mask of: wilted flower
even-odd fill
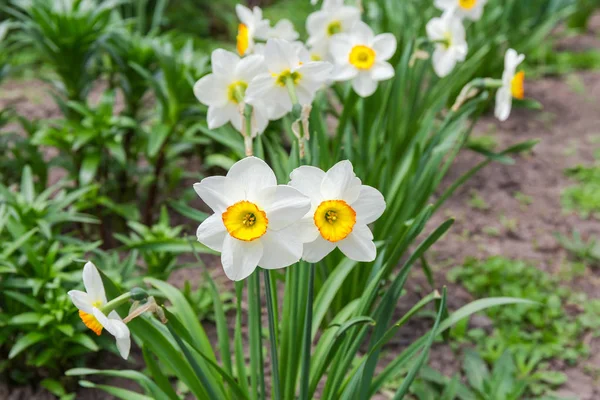
[[[360,10],[354,6],[344,5],[344,0],[325,0],[320,10],[314,12],[309,15],[306,21],[306,29],[309,35],[307,45],[312,48],[316,47],[320,49],[324,56],[323,59],[327,59],[330,41],[335,34],[342,33],[350,33],[352,28],[360,19]]]
[[[373,242],[373,236],[367,224],[372,223],[382,215],[386,206],[385,201],[381,193],[375,188],[361,184],[360,179],[354,174],[352,164],[346,160],[338,163],[325,173],[321,169],[310,166],[302,166],[292,171],[290,185],[309,197],[311,201],[311,208],[307,215],[298,223],[296,229],[301,238],[305,243],[302,258],[309,262],[319,262],[337,246],[347,257],[357,261],[366,262],[374,260],[376,256],[376,248]]]
[[[293,44],[287,41],[279,39],[269,39],[264,49],[265,62],[268,72],[255,77],[250,84],[246,92],[248,104],[264,101],[268,107],[277,107],[280,112],[274,112],[273,119],[278,115],[280,117],[291,110],[293,105],[290,96],[290,90],[294,91],[300,104],[310,104],[317,90],[322,87],[325,81],[329,78],[332,67],[328,62],[301,62],[298,52],[298,48]]]
[[[487,1],[488,0],[435,0],[435,6],[439,9],[446,11],[453,10],[458,18],[467,18],[473,20],[479,20],[483,13],[483,9]]]
[[[127,326],[121,319],[117,312],[113,310],[106,316],[101,308],[107,304],[107,300],[102,280],[98,271],[92,262],[87,262],[84,267],[83,274],[83,282],[86,291],[72,290],[67,293],[74,304],[79,310],[80,317],[86,326],[99,336],[104,328],[116,338],[117,347],[122,357],[126,360],[129,354],[131,345],[130,332]]]
[[[360,20],[352,29],[352,34],[338,34],[332,39],[330,49],[336,65],[332,75],[334,79],[339,81],[352,80],[352,86],[355,92],[363,97],[368,97],[376,91],[378,82],[392,78],[394,74],[394,69],[387,61],[394,55],[396,48],[396,39],[391,33],[385,33],[375,36],[369,26]]]
[[[505,121],[509,116],[511,111],[513,98],[520,99],[524,98],[524,71],[516,72],[517,67],[520,65],[525,58],[525,55],[521,54],[520,55],[513,49],[508,49],[505,55],[505,66],[502,78],[502,87],[499,88],[496,94],[495,115],[500,121]]]
[[[232,280],[241,280],[249,276],[258,266],[268,269],[275,269],[288,266],[298,261],[302,255],[303,244],[299,237],[293,224],[302,218],[310,208],[310,200],[293,187],[285,185],[277,185],[276,178],[270,167],[263,160],[253,157],[248,157],[234,164],[226,175],[209,177],[194,185],[195,191],[214,212],[197,229],[197,239],[208,247],[221,253],[221,259],[225,274]]]
[[[256,6],[251,10],[243,5],[237,4],[236,7],[236,13],[240,21],[238,26],[237,41],[237,52],[242,56],[253,52],[254,44],[254,39],[261,39],[266,40],[269,32],[269,20],[263,20],[262,10]]]
[[[247,88],[253,78],[267,70],[264,64],[262,55],[251,55],[241,59],[234,53],[222,49],[218,49],[212,52],[212,73],[201,78],[194,86],[194,93],[198,100],[209,107],[207,116],[208,126],[211,130],[230,122],[241,133],[244,121],[242,113],[245,102]],[[268,124],[269,120],[268,110],[260,102],[256,102],[253,110],[252,127],[251,135],[253,136],[264,131]]]
[[[457,62],[465,60],[468,50],[468,46],[465,37],[465,30],[461,20],[455,16],[453,10],[445,12],[441,17],[431,19],[426,26],[427,35],[430,40],[435,42],[435,48],[432,58],[432,62],[435,73],[440,77],[445,77],[453,70]]]

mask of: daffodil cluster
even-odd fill
[[[458,62],[464,61],[468,52],[465,29],[463,23],[465,19],[476,21],[482,17],[486,0],[435,0],[434,4],[438,9],[443,10],[442,16],[434,18],[427,23],[426,29],[429,40],[435,43],[435,47],[432,57],[432,63],[435,73],[440,77],[444,77],[450,74]],[[520,55],[513,49],[509,49],[505,56],[505,67],[501,84],[490,80],[486,81],[488,88],[498,88],[496,96],[495,116],[501,121],[506,120],[510,114],[513,98],[524,99],[524,71],[516,72],[517,67],[525,59],[524,55]]]
[[[302,259],[308,262],[318,262],[337,247],[349,258],[363,262],[373,261],[376,256],[376,248],[368,225],[380,217],[386,208],[384,198],[377,189],[362,184],[349,161],[341,161],[326,172],[316,167],[302,166],[291,172],[289,185],[278,185],[273,170],[262,160],[255,157],[248,157],[234,164],[225,176],[214,176],[206,178],[194,185],[195,191],[214,212],[198,227],[197,234],[198,241],[221,254],[221,260],[226,276],[235,281],[245,279],[259,266],[266,269],[277,269],[287,267]]]
[[[236,48],[238,54],[221,49],[214,50],[211,57],[212,72],[195,83],[194,92],[199,101],[208,107],[207,123],[211,130],[229,123],[246,138],[247,155],[251,154],[251,139],[265,130],[270,120],[276,120],[291,112],[296,104],[298,108],[309,107],[318,91],[334,81],[351,81],[353,90],[362,97],[370,96],[376,91],[378,82],[392,78],[395,71],[388,61],[396,51],[396,38],[390,34],[375,35],[368,25],[361,21],[361,11],[357,6],[344,5],[343,0],[325,0],[320,10],[308,15],[305,28],[310,35],[305,43],[298,41],[299,35],[290,21],[285,19],[272,26],[269,20],[263,18],[262,10],[258,7],[251,9],[241,5],[235,6],[239,21]],[[303,116],[298,110],[293,117],[300,120]]]

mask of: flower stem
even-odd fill
[[[253,156],[252,135],[252,119],[253,107],[246,103],[243,113],[245,120],[245,126],[242,130],[242,134],[244,139],[245,152],[246,156]]]
[[[281,400],[280,388],[279,369],[276,334],[275,317],[274,318],[275,313],[272,295],[272,283],[270,273],[270,271],[265,269],[264,272],[265,289],[267,304],[269,327],[269,332],[271,351],[271,368],[273,379],[274,400]]]
[[[299,155],[301,159],[306,159],[305,143],[308,137],[308,132],[305,131],[304,124],[301,120],[303,117],[303,107],[299,102],[294,82],[291,77],[287,77],[285,81],[286,85],[291,101],[293,105],[292,110],[292,116],[294,121],[298,121],[299,128],[298,141],[299,151]]]
[[[451,109],[451,110],[455,112],[467,101],[478,94],[480,89],[495,89],[499,88],[503,86],[502,80],[489,78],[476,78],[471,81],[464,86]]]
[[[251,374],[251,386],[253,391],[251,399],[266,399],[264,375],[264,366],[262,354],[262,336],[261,313],[260,286],[260,280],[258,272],[254,272],[248,279],[248,290],[247,294],[250,350]]]
[[[295,85],[292,78],[288,77],[289,78],[285,79],[286,85],[291,101],[293,105],[299,104],[299,102],[296,90]]]
[[[111,312],[119,307],[124,304],[128,302],[132,295],[130,291],[121,295],[107,303],[103,306],[99,308],[101,312],[107,315]]]
[[[309,264],[309,271],[308,296],[307,301],[305,318],[302,353],[303,351],[302,359],[300,387],[300,393],[299,400],[309,400],[309,385],[310,365],[311,353],[312,335],[311,333],[312,329],[314,286],[314,282],[315,268],[314,264]]]

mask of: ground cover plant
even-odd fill
[[[449,307],[453,293],[435,281],[426,260],[432,246],[452,228],[452,217],[433,226],[431,219],[460,186],[490,163],[512,164],[520,154],[530,152],[538,140],[514,140],[500,144],[470,138],[473,125],[486,111],[505,122],[515,108],[538,108],[539,104],[526,98],[524,70],[538,66],[548,54],[544,37],[563,19],[581,9],[572,1],[535,2],[526,8],[517,2],[407,2],[327,0],[313,7],[306,1],[292,14],[294,1],[264,9],[232,4],[211,5],[198,29],[215,35],[216,41],[191,36],[179,12],[195,9],[184,1],[14,1],[1,8],[8,20],[0,25],[0,61],[10,57],[15,69],[39,71],[59,112],[54,119],[32,120],[14,110],[2,111],[0,121],[10,123],[2,139],[0,225],[1,249],[0,346],[2,378],[11,385],[37,382],[60,399],[76,397],[76,384],[120,398],[350,398],[428,396],[432,393],[517,397],[561,383],[538,363],[557,356],[575,359],[584,349],[577,342],[578,335],[596,326],[597,303],[590,302],[576,323],[564,311],[568,295],[550,294],[556,284],[523,267],[516,271],[499,261],[497,275],[527,273],[539,296],[503,281],[485,268],[493,284],[482,284],[465,270],[456,278],[480,299],[459,307]],[[424,368],[433,345],[443,339],[462,343],[459,332],[471,315],[484,311],[501,326],[507,316],[520,315],[520,331],[505,334],[539,345],[543,354],[525,358],[505,343],[480,346],[481,355],[467,354],[465,362],[473,371],[494,364],[492,373],[463,387]],[[413,265],[420,265],[432,288],[400,314],[394,311],[404,298]],[[389,360],[383,356],[390,342],[417,317],[428,327]],[[140,353],[146,368],[131,363],[109,369],[94,363],[90,353],[108,349],[128,360],[130,352]],[[441,188],[458,154],[475,151],[481,161]],[[136,381],[142,393],[98,381],[99,375]],[[169,282],[177,269],[197,270],[194,280],[182,287]],[[472,193],[472,209],[490,212],[485,194]],[[514,233],[519,227],[508,216],[503,224]],[[558,335],[554,324],[576,327]],[[498,384],[500,374],[510,388]]]

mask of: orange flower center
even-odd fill
[[[237,40],[237,50],[240,56],[244,55],[248,49],[250,40],[248,28],[245,24],[241,23],[238,26],[238,33],[236,38]]]
[[[477,1],[478,0],[459,0],[459,6],[464,9],[466,10],[470,10],[471,9],[476,5]]]
[[[79,315],[81,319],[85,325],[87,327],[99,336],[101,334],[103,327],[98,321],[92,314],[85,313],[84,311],[80,310],[79,311]]]
[[[351,233],[356,222],[356,213],[352,207],[342,200],[325,200],[317,208],[314,215],[314,222],[323,238],[331,242],[336,242],[344,239]]]
[[[511,92],[513,97],[517,99],[522,100],[524,97],[524,79],[525,75],[523,71],[519,71],[521,72],[516,73],[511,82]]]
[[[375,51],[371,48],[367,46],[361,45],[355,45],[352,49],[349,55],[349,62],[354,66],[359,69],[364,70],[368,70],[374,65],[375,61],[376,55]]]
[[[248,241],[252,241],[259,238],[266,233],[268,225],[268,219],[265,212],[259,208],[256,204],[244,200],[236,203],[229,207],[222,215],[223,222],[227,230],[231,236],[239,240]]]

